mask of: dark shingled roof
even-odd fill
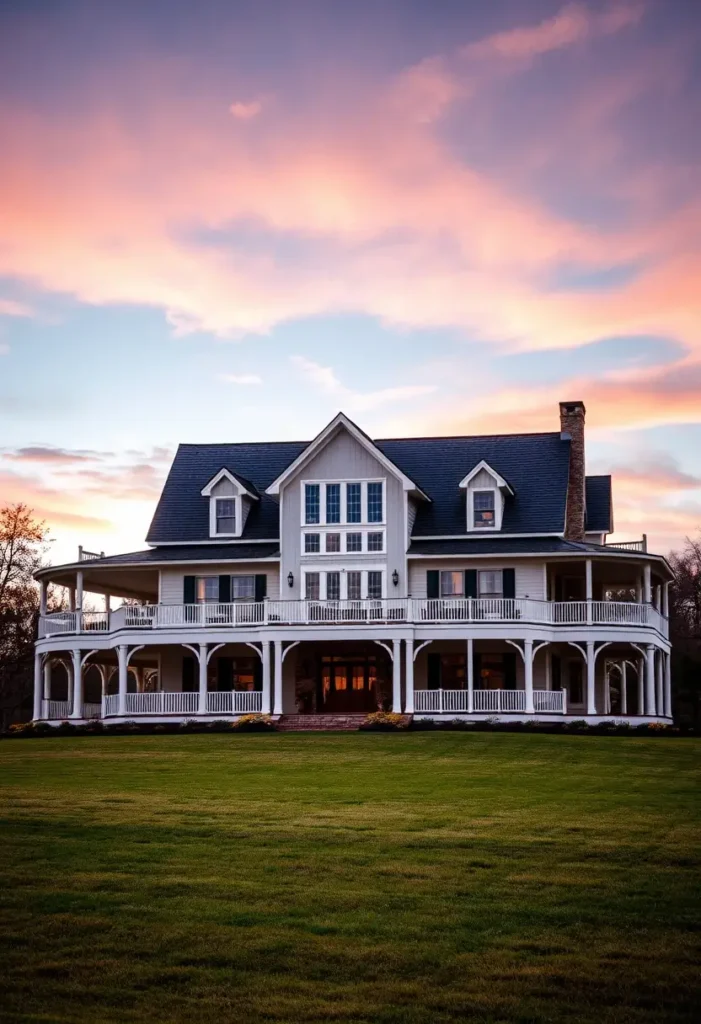
[[[613,533],[611,475],[586,476],[585,492],[586,496],[586,528],[588,532]]]
[[[248,561],[271,557],[279,557],[280,552],[278,542],[274,541],[270,543],[236,544],[226,544],[168,545],[134,552],[99,558],[77,563],[85,571],[95,568],[108,567],[118,567],[122,565],[143,565],[156,564],[164,562],[199,561]],[[52,566],[51,572],[64,566]]]
[[[576,554],[601,551],[602,547],[582,542],[567,541],[562,538],[554,537],[512,538],[486,537],[446,540],[414,540],[409,548],[409,557],[414,555],[433,556],[449,555],[476,556],[488,555],[505,556],[516,554],[534,554],[571,553]]]
[[[466,523],[464,494],[458,483],[483,459],[511,485],[515,496],[507,495],[502,526],[503,533],[554,533],[563,531],[569,464],[570,441],[558,433],[465,437],[391,439],[375,441],[376,446],[432,500],[420,501],[413,536],[465,533]],[[224,466],[238,477],[250,481],[260,495],[260,501],[252,504],[243,534],[244,539],[279,538],[279,504],[263,492],[307,446],[308,442],[278,442],[179,446],[147,536],[147,543],[206,540],[209,536],[209,500],[201,496],[201,490]]]

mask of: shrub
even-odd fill
[[[23,722],[21,723],[14,723],[10,725],[7,731],[7,734],[12,737],[26,736],[33,733],[33,722]]]
[[[179,725],[179,729],[182,731],[195,731],[200,728],[200,724],[197,720],[191,719],[184,719]]]
[[[206,725],[207,731],[218,732],[228,731],[230,727],[230,723],[226,720],[216,720]]]
[[[371,731],[394,731],[407,728],[408,722],[404,715],[386,711],[378,711],[367,715],[360,727],[361,729]]]
[[[434,730],[439,727],[438,723],[432,718],[421,719],[413,718],[409,725],[410,730],[425,730],[427,731]]]
[[[574,720],[574,721],[567,723],[567,729],[574,731],[584,731],[589,729],[589,723],[585,720]]]
[[[247,714],[241,716],[235,721],[231,723],[231,729],[241,732],[266,732],[275,730],[275,724],[270,715],[264,714]]]
[[[55,727],[55,734],[62,735],[75,734],[76,728],[72,723],[66,720],[63,720],[58,727]]]

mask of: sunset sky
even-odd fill
[[[139,549],[177,442],[309,439],[341,408],[374,437],[557,430],[559,399],[585,400],[588,471],[613,472],[617,536],[649,534],[653,548],[664,553],[701,527],[701,3],[694,0],[596,0],[566,4],[545,0],[275,0],[81,0],[0,0],[0,499],[30,503],[51,526],[53,562],[73,560],[78,544],[111,553]]]

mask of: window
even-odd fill
[[[320,594],[320,574],[317,572],[305,574],[305,596],[307,600],[319,600]]]
[[[361,600],[361,573],[358,571],[351,571],[347,573],[347,583],[348,593],[347,595],[349,600]]]
[[[368,483],[367,494],[368,516],[368,522],[373,523],[378,523],[383,521],[383,486],[381,482]]]
[[[326,574],[326,596],[327,600],[340,600],[340,572],[330,572]]]
[[[235,519],[235,500],[232,498],[217,498],[215,501],[215,532],[218,534],[231,534],[235,533],[236,520]]]
[[[325,549],[327,553],[336,553],[341,551],[341,537],[339,533],[328,533],[326,536],[326,542]]]
[[[196,603],[218,603],[219,599],[219,580],[217,576],[210,576],[206,577],[196,577]]]
[[[441,655],[441,685],[444,689],[451,690],[464,690],[466,686],[467,675],[466,668],[466,655],[454,654],[452,655]]]
[[[442,571],[440,575],[440,591],[441,597],[462,597],[464,592],[464,574],[459,571]]]
[[[506,674],[503,655],[495,654],[483,654],[480,659],[479,679],[478,684],[480,689],[502,690],[506,688]]]
[[[346,486],[346,521],[349,523],[361,523],[361,483],[348,483]]]
[[[574,660],[569,663],[568,684],[567,691],[568,703],[575,704],[582,704],[584,700],[583,687],[583,662],[580,660]]]
[[[355,553],[362,552],[362,534],[353,532],[346,535],[346,551],[349,553]]]
[[[382,571],[368,571],[368,598],[373,599],[378,599],[382,598]]]
[[[305,548],[304,546],[305,553],[320,553],[320,535],[317,533],[305,533],[304,540]]]
[[[383,551],[383,532],[369,532],[367,538],[367,550],[370,552],[379,552]]]
[[[309,524],[316,524],[320,522],[320,484],[305,484],[305,522]]]
[[[231,595],[233,601],[255,601],[255,575],[240,575],[238,576],[232,576],[231,585]]]
[[[475,491],[473,495],[474,527],[495,527],[495,493],[492,489],[488,491]]]
[[[498,571],[480,571],[478,574],[478,590],[480,598],[501,598],[503,594],[503,578],[502,573],[499,569]]]
[[[341,505],[340,484],[326,484],[326,523],[331,524],[336,524],[340,523]]]

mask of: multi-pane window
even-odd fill
[[[478,574],[478,589],[480,598],[501,598],[503,595],[503,575],[501,570],[496,571],[480,571]]]
[[[383,551],[383,532],[369,532],[367,536],[367,550],[370,552],[379,552]]]
[[[382,598],[382,571],[368,571],[368,598],[373,599],[378,599]]]
[[[232,498],[217,498],[215,502],[215,532],[218,534],[231,534],[235,533],[235,500]]]
[[[320,553],[320,534],[316,533],[306,533],[304,536],[304,547],[305,553]]]
[[[326,596],[327,600],[340,600],[340,572],[330,572],[326,574]]]
[[[348,483],[346,486],[346,519],[348,523],[361,523],[361,483]]]
[[[320,521],[320,484],[305,484],[305,522],[309,524],[318,524]]]
[[[449,598],[454,597],[462,597],[464,593],[464,574],[459,571],[441,571],[440,576],[440,591],[441,597]]]
[[[346,534],[346,552],[351,553],[355,553],[362,552],[362,533],[351,532]]]
[[[217,603],[219,600],[219,578],[216,576],[209,576],[205,577],[196,577],[196,603]]]
[[[347,595],[349,600],[361,600],[361,572],[357,571],[351,571],[347,573]]]
[[[326,553],[336,553],[341,551],[341,537],[339,533],[328,533],[326,536]]]
[[[492,489],[487,491],[475,491],[473,495],[474,527],[495,527],[495,493]]]
[[[305,596],[307,600],[319,600],[320,596],[320,574],[316,572],[305,574]]]
[[[341,485],[337,483],[326,485],[326,522],[329,524],[338,524],[341,520]]]
[[[255,575],[239,575],[237,576],[232,576],[231,583],[231,596],[233,601],[251,601],[255,600]]]
[[[378,523],[383,521],[383,486],[381,482],[370,482],[367,486],[367,498],[368,522],[373,523]]]

